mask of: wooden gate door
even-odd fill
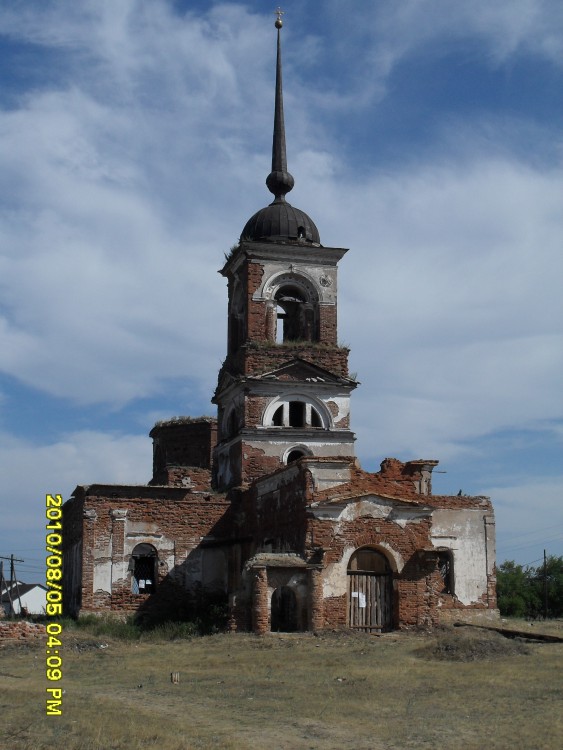
[[[350,572],[349,577],[349,624],[352,628],[364,630],[368,632],[381,632],[392,629],[392,589],[391,578],[389,574],[360,573]]]

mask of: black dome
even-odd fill
[[[241,240],[303,241],[314,244],[320,244],[320,238],[318,230],[311,218],[304,212],[292,206],[285,201],[276,201],[254,214],[246,224],[241,235]]]

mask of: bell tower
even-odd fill
[[[232,249],[220,273],[228,279],[228,339],[227,356],[222,366],[213,400],[218,408],[218,440],[214,455],[214,484],[220,490],[246,484],[305,455],[329,458],[354,456],[354,437],[349,425],[350,392],[358,385],[348,374],[348,349],[339,345],[337,337],[337,265],[347,250],[322,246],[317,228],[309,215],[287,203],[286,195],[294,187],[294,179],[287,169],[282,87],[281,42],[281,11],[277,11],[277,52],[272,167],[265,184],[274,196],[273,202],[253,215],[243,229],[238,245]]]

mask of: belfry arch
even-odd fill
[[[264,288],[264,297],[270,301],[268,306],[267,337],[270,342],[279,344],[294,341],[303,341],[316,342],[320,339],[319,316],[319,293],[313,281],[302,274],[293,272],[279,274],[268,281]]]

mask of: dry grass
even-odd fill
[[[562,703],[563,644],[522,644],[493,633],[461,629],[425,635],[390,634],[382,637],[341,634],[313,635],[219,635],[174,642],[124,642],[70,629],[64,633],[63,717],[45,717],[45,659],[43,646],[7,647],[0,654],[1,750],[39,750],[61,746],[67,750],[183,750],[217,748],[224,750],[311,750],[365,750],[427,748],[504,750],[517,744],[520,750],[552,750],[563,746]],[[180,685],[171,684],[170,672],[180,671]],[[548,631],[537,623],[533,629]]]

